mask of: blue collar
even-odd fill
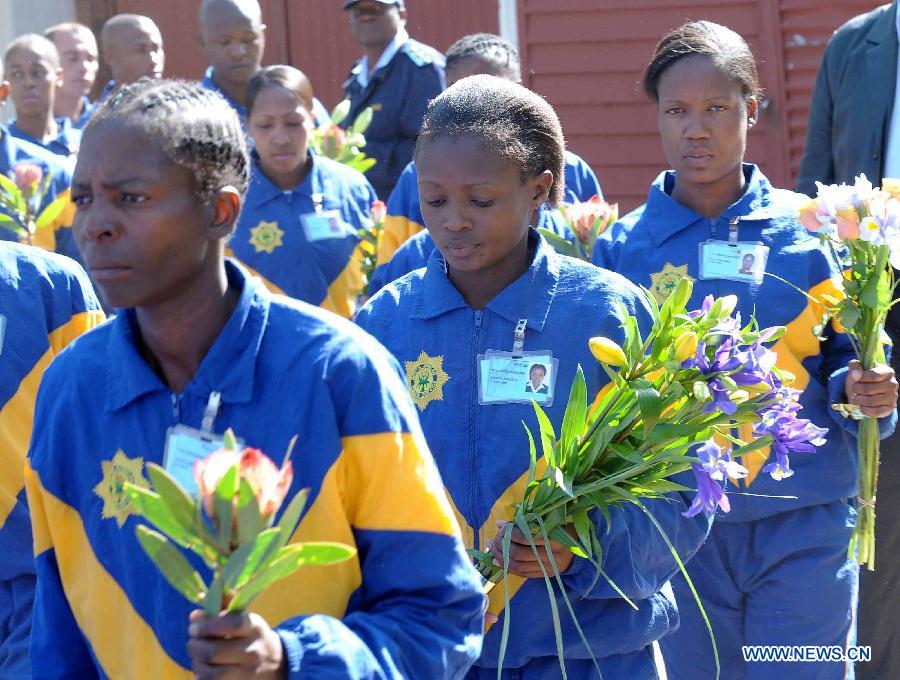
[[[261,344],[269,313],[270,297],[263,286],[230,260],[225,260],[229,284],[240,287],[241,294],[235,310],[199,367],[195,376],[185,388],[185,393],[196,393],[205,399],[213,390],[221,393],[223,401],[233,403],[249,403],[253,396],[257,354]],[[134,309],[121,310],[112,321],[107,345],[108,369],[106,380],[106,410],[112,412],[123,408],[146,394],[169,391],[139,353],[135,333],[137,326]]]
[[[391,41],[386,47],[382,53],[372,72],[372,77],[379,70],[387,66],[401,48],[409,39],[409,35],[404,26],[401,26]],[[367,56],[363,56],[353,68],[351,72],[355,77],[362,89],[366,88],[370,81]]]
[[[529,269],[519,278],[503,290],[486,305],[487,309],[514,324],[520,319],[527,319],[529,329],[542,331],[557,289],[560,270],[560,257],[536,230],[531,229],[528,236],[529,248],[534,254]],[[445,261],[436,247],[430,255],[422,285],[418,289],[410,318],[423,319],[434,318],[451,311],[468,306],[460,293],[450,281],[445,270]]]
[[[72,139],[74,128],[71,121],[68,117],[54,117],[58,126],[57,135],[46,143],[23,131],[18,126],[15,119],[9,121],[9,130],[15,130],[15,136],[47,149],[52,144],[57,144],[65,147],[71,153],[77,153],[77,146],[73,149],[72,141],[78,141]]]
[[[201,82],[201,86],[219,93],[238,114],[243,125],[246,125],[247,112],[246,107],[241,105],[226,93],[214,80],[214,68],[209,66],[205,73],[204,79]]]
[[[116,81],[110,80],[104,87],[97,101],[99,103],[105,101],[112,93],[116,86]]]
[[[672,198],[671,194],[675,186],[676,176],[675,171],[669,170],[661,173],[652,184],[649,192],[643,217],[647,219],[648,229],[655,244],[660,245],[675,234],[705,218]],[[772,199],[773,189],[768,180],[755,164],[744,163],[743,168],[746,183],[743,195],[723,212],[719,219],[727,219],[738,217],[744,220],[751,219],[767,219],[785,210],[775,211]]]
[[[279,187],[265,175],[259,163],[258,153],[254,150],[251,154],[252,167],[251,180],[251,189],[247,195],[247,208],[258,208],[271,201],[282,197],[289,193],[294,195],[311,197],[315,193],[324,194],[325,184],[322,174],[321,164],[317,160],[315,154],[310,151],[309,156],[311,163],[309,171],[303,181],[291,190],[286,190]]]

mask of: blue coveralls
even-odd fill
[[[356,78],[360,63],[356,64],[343,88],[352,105],[343,125],[351,125],[362,110],[370,105],[374,110],[373,120],[365,133],[366,140],[365,153],[378,161],[366,174],[381,199],[386,201],[404,168],[412,160],[416,136],[419,131],[428,102],[442,92],[446,85],[444,69],[444,56],[433,48],[412,39],[407,39],[386,66],[376,69],[364,89]]]
[[[401,175],[387,203],[387,215],[377,254],[377,265],[369,290],[374,293],[387,283],[426,264],[429,255],[434,246],[432,239],[427,234],[419,235],[425,228],[418,191],[416,166],[411,161]],[[599,182],[588,163],[572,152],[565,151],[565,187],[564,202],[585,202],[594,196],[604,197]],[[549,229],[567,238],[575,238],[558,211],[543,205],[538,212],[538,221],[535,226]]]
[[[188,678],[187,621],[193,605],[171,587],[142,550],[134,535],[139,520],[122,490],[122,479],[145,485],[144,463],[162,463],[167,429],[179,423],[199,429],[213,391],[222,396],[212,429],[221,434],[227,427],[280,464],[291,437],[299,436],[292,458],[294,477],[288,499],[305,487],[311,492],[295,541],[339,541],[357,547],[357,556],[329,567],[308,566],[269,587],[250,607],[273,626],[284,644],[289,678],[459,677],[477,656],[481,642],[483,597],[477,576],[462,548],[458,530],[396,364],[378,344],[352,324],[306,304],[272,294],[232,262],[225,263],[230,285],[240,290],[240,301],[189,384],[180,395],[169,391],[139,353],[135,310],[124,310],[59,357],[48,370],[38,396],[36,418],[42,424],[32,439],[26,481],[34,531],[38,574],[31,658],[36,678]],[[191,554],[192,564],[208,583],[210,572]]]
[[[24,486],[25,459],[34,421],[35,400],[42,375],[52,359],[72,340],[102,321],[104,316],[85,272],[70,259],[32,247],[0,240],[0,678],[30,678],[29,649],[35,577],[35,565],[30,524]]]
[[[0,126],[0,173],[12,177],[15,164],[22,162],[34,162],[41,166],[44,172],[49,172],[53,175],[49,189],[40,208],[44,209],[58,197],[69,193],[72,177],[71,171],[58,156],[39,146],[13,137],[5,127]],[[33,245],[65,255],[81,262],[81,257],[74,240],[71,229],[75,208],[72,202],[68,201],[66,206],[58,217],[45,228],[38,230],[33,239]],[[15,241],[18,237],[11,231],[0,226],[0,240]]]
[[[290,191],[281,190],[261,170],[258,158],[253,159],[251,181],[237,227],[229,243],[229,253],[261,277],[273,292],[284,294],[327,309],[350,319],[355,311],[357,299],[362,290],[358,230],[369,225],[371,205],[376,198],[374,190],[362,174],[328,158],[310,152],[311,167],[302,183]],[[328,237],[311,241],[304,228],[304,218],[315,214],[317,203],[323,212],[338,211],[341,229]]]
[[[553,402],[547,413],[558,433],[577,366],[584,368],[589,400],[609,381],[587,346],[589,338],[600,334],[623,342],[619,303],[646,328],[650,316],[635,287],[619,276],[557,253],[533,230],[529,238],[533,263],[521,277],[497,295],[484,309],[471,309],[448,278],[440,251],[432,252],[426,269],[419,269],[387,285],[360,310],[356,321],[385,345],[406,368],[407,386],[417,398],[423,429],[455,509],[467,547],[482,549],[497,533],[496,520],[511,520],[513,503],[522,498],[529,469],[529,445],[522,423],[537,432],[536,417],[531,403],[479,405],[476,376],[477,356],[488,350],[512,351],[517,321],[525,319],[524,351],[549,350],[559,362]],[[677,626],[678,615],[668,581],[678,568],[660,535],[638,507],[614,508],[610,533],[600,513],[595,515],[606,574],[639,606],[636,612],[601,578],[594,584],[595,571],[587,560],[576,557],[563,577],[572,606],[606,678],[656,678],[650,644]],[[504,662],[505,678],[560,678],[548,595],[543,580],[511,578],[510,639]],[[689,559],[704,539],[710,526],[704,517],[689,519],[680,516],[691,500],[684,494],[672,494],[670,499],[647,503],[684,559]],[[597,677],[591,661],[558,595],[567,669],[571,678]],[[485,637],[484,650],[470,678],[496,678],[503,617]],[[490,610],[500,614],[504,600],[503,586],[492,589]],[[423,374],[434,380],[422,382]]]
[[[825,328],[826,342],[820,342],[812,331],[822,320],[822,308],[782,281],[766,276],[760,285],[728,280],[696,280],[691,304],[698,307],[706,295],[738,295],[738,310],[745,321],[754,313],[761,327],[785,325],[788,333],[776,343],[777,365],[797,376],[793,387],[803,390],[801,416],[829,429],[826,443],[813,454],[797,453],[790,458],[795,475],[778,483],[760,471],[769,452],[743,460],[751,475],[730,490],[731,513],[717,515],[710,537],[687,567],[712,623],[722,664],[722,679],[843,678],[850,670],[842,663],[744,663],[741,645],[836,645],[842,648],[854,643],[857,564],[846,553],[855,518],[854,497],[857,492],[856,424],[831,410],[831,403],[844,401],[843,389],[848,363],[854,356],[847,335]],[[647,288],[662,301],[683,277],[698,278],[698,244],[709,239],[728,241],[729,223],[735,219],[739,242],[762,242],[770,248],[766,271],[785,279],[812,295],[840,294],[840,273],[833,260],[796,220],[798,202],[806,197],[774,188],[755,165],[744,164],[746,188],[742,197],[714,220],[706,219],[671,198],[676,178],[672,171],[662,173],[652,185],[646,203],[619,221],[598,241],[594,261]],[[673,580],[682,620],[679,630],[661,641],[670,679],[713,678],[716,671],[710,662],[708,633],[684,581],[680,577]],[[882,422],[884,435],[893,429],[893,417]]]

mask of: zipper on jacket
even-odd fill
[[[475,524],[472,528],[473,532],[473,549],[482,550],[481,543],[480,529],[477,525],[478,521],[477,506],[477,486],[476,482],[477,464],[475,434],[475,426],[478,403],[478,388],[479,382],[477,373],[480,369],[478,362],[479,339],[483,310],[474,310],[474,326],[472,359],[473,367],[471,382],[473,388],[471,392],[469,420],[469,464],[470,486],[470,511],[469,516]]]
[[[171,399],[173,415],[174,420],[176,424],[180,424],[181,408],[180,409],[181,396],[172,392],[170,395]]]

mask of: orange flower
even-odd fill
[[[370,210],[370,215],[373,223],[377,225],[383,223],[386,217],[387,208],[385,203],[379,199],[372,202]]]

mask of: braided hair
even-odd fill
[[[85,133],[107,121],[120,120],[134,126],[157,144],[172,161],[188,169],[196,181],[201,200],[208,201],[222,188],[228,186],[236,188],[242,196],[246,193],[249,181],[249,162],[246,147],[246,140],[237,114],[220,94],[193,83],[181,80],[154,80],[146,78],[124,87],[107,99],[93,115],[85,129]]]
[[[491,75],[473,75],[458,81],[429,103],[416,144],[416,156],[434,139],[442,137],[471,137],[477,140],[486,148],[519,166],[523,180],[540,175],[546,170],[551,171],[554,179],[547,201],[551,206],[555,206],[562,200],[564,188],[564,137],[558,117],[550,104],[537,94],[518,84]]]
[[[452,44],[447,51],[445,57],[446,63],[445,67],[448,71],[457,63],[468,57],[477,57],[495,63],[503,69],[507,78],[514,82],[521,82],[521,70],[519,53],[516,47],[509,41],[497,35],[488,33],[476,33],[464,36]]]

